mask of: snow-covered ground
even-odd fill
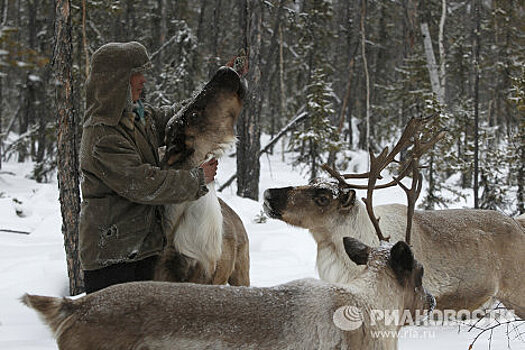
[[[39,184],[25,177],[33,169],[30,163],[19,164],[11,162],[2,164],[0,175],[0,230],[27,231],[31,234],[12,233],[0,231],[0,349],[32,350],[37,349],[57,349],[49,331],[41,322],[34,311],[23,306],[17,299],[25,292],[44,295],[65,296],[68,291],[67,275],[61,230],[61,220],[56,183]],[[315,268],[316,246],[308,231],[289,226],[279,221],[268,219],[266,223],[257,223],[253,220],[261,211],[263,203],[240,198],[235,195],[236,189],[233,184],[220,195],[241,217],[247,229],[250,241],[251,279],[253,286],[270,286],[305,277],[318,277]],[[467,349],[477,331],[467,332],[467,326],[430,326],[426,327],[405,327],[399,341],[400,349]],[[290,166],[291,158],[282,163],[279,143],[275,155],[261,157],[261,171],[260,194],[267,188],[304,184],[308,182],[298,169]],[[404,204],[405,198],[403,191],[397,188],[379,192],[375,197],[375,204],[399,202]],[[220,162],[218,174],[218,184],[224,183],[235,170],[235,158],[225,157]],[[506,349],[509,345],[505,329],[501,327],[492,336],[491,349]],[[354,158],[349,168],[361,171],[365,165],[363,153]],[[473,349],[488,349],[490,332],[479,339]],[[514,340],[510,342],[511,349],[525,349],[525,341]],[[468,200],[455,206],[468,205]]]

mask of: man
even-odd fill
[[[140,98],[146,80],[143,73],[150,65],[146,48],[137,42],[123,43],[110,43],[103,46],[94,53],[91,62],[91,71],[86,83],[86,109],[80,153],[80,163],[82,174],[82,201],[79,232],[80,259],[83,268],[86,293],[90,293],[114,284],[140,280],[152,280],[157,257],[167,241],[162,227],[163,204],[195,200],[207,193],[206,184],[213,181],[217,167],[217,160],[212,160],[195,169],[187,170],[161,169],[157,148],[163,143],[165,124],[174,111],[169,108],[156,109],[149,106],[144,106]]]

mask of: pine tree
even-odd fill
[[[506,178],[508,170],[508,162],[506,158],[506,148],[501,144],[497,142],[496,133],[497,128],[485,124],[480,127],[480,141],[481,139],[480,151],[484,156],[480,160],[480,187],[482,191],[479,201],[479,207],[483,209],[499,210],[505,213],[510,207],[507,195],[509,187],[506,183]]]
[[[525,69],[522,61],[521,72],[519,76],[512,78],[513,86],[509,98],[514,103],[518,116],[519,114],[518,126],[511,135],[508,145],[508,161],[510,165],[509,170],[509,181],[512,186],[516,186],[516,209],[513,213],[520,214],[525,214]]]
[[[423,199],[421,207],[426,210],[432,210],[438,208],[446,208],[451,204],[455,202],[463,196],[455,188],[455,184],[448,184],[447,181],[450,176],[461,170],[462,163],[454,151],[455,141],[461,131],[456,125],[456,121],[453,115],[444,111],[442,106],[437,100],[434,94],[434,98],[426,100],[426,106],[423,115],[427,117],[431,115],[432,121],[426,131],[435,134],[442,130],[446,130],[446,136],[437,143],[428,153],[425,157],[427,168],[424,173],[428,184],[427,192]],[[444,191],[451,193],[454,197],[444,196]]]
[[[303,147],[301,154],[295,160],[295,164],[304,164],[307,168],[311,179],[317,178],[320,167],[326,160],[327,154],[340,150],[342,146],[337,129],[330,121],[330,117],[334,115],[335,111],[333,107],[333,92],[330,84],[326,82],[327,75],[323,73],[321,69],[317,69],[312,73],[311,82],[306,88],[306,112],[309,114],[307,126],[302,130],[295,132],[292,139],[292,144],[294,148]]]
[[[174,33],[169,39],[168,48],[162,48],[163,56],[165,58],[161,64],[163,68],[158,76],[154,80],[155,87],[148,97],[148,101],[155,105],[168,104],[172,104],[189,98],[196,87],[197,79],[202,75],[192,70],[195,52],[197,47],[196,38],[192,30],[184,20],[172,20]],[[153,59],[157,58],[155,52],[151,55]]]
[[[317,177],[320,163],[328,160],[326,152],[330,153],[330,160],[333,160],[335,152],[341,146],[328,145],[332,142],[338,144],[339,138],[337,130],[334,126],[337,118],[333,104],[334,93],[329,78],[333,72],[333,61],[329,59],[327,54],[331,49],[334,33],[330,23],[333,17],[332,6],[328,0],[311,0],[303,2],[303,7],[290,18],[292,30],[297,37],[293,49],[295,53],[293,63],[297,72],[290,88],[293,94],[291,108],[296,115],[299,111],[305,111],[310,115],[302,130],[297,131],[292,135],[291,146],[300,153],[295,159],[295,164],[303,163],[308,169],[311,178]],[[327,143],[323,145],[319,140]]]

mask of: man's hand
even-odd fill
[[[214,176],[216,175],[218,163],[218,159],[213,158],[207,162],[203,163],[200,167],[203,168],[204,171],[205,183],[208,184],[214,181]]]

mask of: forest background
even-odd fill
[[[447,138],[434,147],[425,160],[424,176],[429,185],[420,207],[428,209],[445,208],[455,198],[442,192],[450,191],[459,199],[467,189],[472,191],[474,207],[499,210],[511,215],[525,213],[525,54],[524,49],[525,9],[522,1],[502,0],[266,0],[198,0],[93,1],[3,0],[0,4],[0,161],[34,161],[33,178],[39,182],[51,181],[60,167],[62,136],[76,149],[79,144],[84,106],[83,86],[89,70],[89,59],[96,49],[107,42],[137,40],[148,48],[154,67],[148,76],[147,101],[155,105],[172,104],[188,98],[206,82],[216,70],[244,48],[249,54],[250,70],[247,76],[250,92],[237,127],[238,136],[236,180],[238,196],[258,199],[261,146],[261,133],[283,136],[285,151],[290,151],[290,161],[311,178],[323,175],[319,165],[328,162],[343,170],[348,162],[344,152],[371,149],[376,152],[395,141],[410,117],[433,116],[433,128],[447,130]],[[67,81],[72,83],[69,108],[58,92]],[[74,177],[78,178],[78,161],[63,164]],[[67,134],[59,132],[65,121],[74,132]],[[76,158],[74,149],[66,156]]]

